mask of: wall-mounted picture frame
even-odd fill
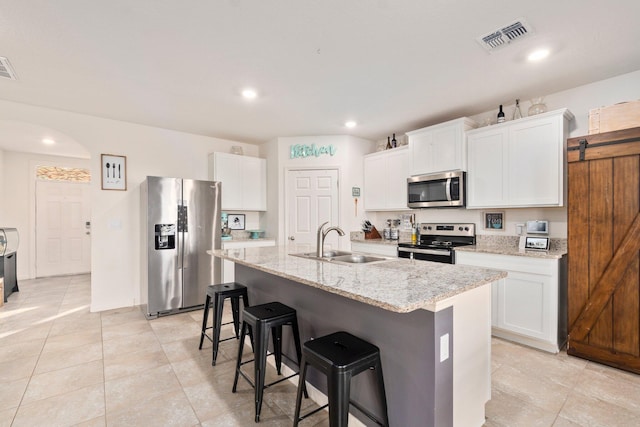
[[[505,231],[505,212],[501,210],[492,210],[483,212],[483,225],[485,230],[501,231]]]
[[[114,190],[127,191],[127,183],[126,176],[127,172],[126,167],[126,156],[122,156],[109,154],[101,154],[101,188],[104,190]]]
[[[244,230],[245,228],[245,215],[243,214],[228,214],[228,227],[232,230]]]

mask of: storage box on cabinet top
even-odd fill
[[[589,112],[589,135],[631,128],[636,127],[640,127],[640,100],[636,101],[625,102],[609,106],[592,109]]]

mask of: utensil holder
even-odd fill
[[[378,239],[382,238],[377,229],[376,229],[374,225],[370,232],[365,232],[365,239]]]

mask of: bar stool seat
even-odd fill
[[[288,325],[292,327],[298,365],[300,365],[301,355],[301,349],[296,310],[277,301],[264,304],[247,307],[243,309],[243,321],[238,352],[235,375],[232,392],[236,392],[238,380],[240,374],[255,389],[255,422],[259,422],[264,389],[286,380],[298,374],[296,373],[265,385],[266,357],[274,354],[278,376],[281,375],[281,364],[283,356],[291,360],[288,356],[282,353],[282,326]],[[243,344],[248,329],[253,335],[253,341],[254,359],[242,362]],[[254,382],[241,370],[241,366],[254,361]],[[268,352],[269,331],[271,331],[273,343],[273,353]],[[307,396],[306,387],[303,393]]]
[[[220,342],[234,339],[239,339],[239,301],[242,297],[244,308],[249,305],[247,290],[246,286],[235,282],[211,285],[207,287],[199,349],[202,349],[203,342],[205,337],[213,343],[212,361],[212,365],[215,366]],[[231,298],[233,321],[231,322],[222,323],[224,303],[226,298]],[[220,338],[221,326],[234,323],[235,336],[222,339]],[[207,328],[207,323],[212,297],[213,299],[213,325]],[[209,329],[213,329],[213,334],[210,336],[205,332]]]
[[[329,406],[329,415],[330,427],[346,427],[348,423],[349,405],[351,404],[368,417],[379,425],[385,426],[389,425],[383,376],[379,348],[372,344],[344,331],[340,331],[304,343],[302,360],[294,419],[294,427],[303,419]],[[357,403],[350,400],[350,383],[353,376],[370,369],[375,371],[382,415],[381,420]],[[307,369],[309,365],[314,367],[327,376],[328,398],[328,404],[300,417],[302,394],[302,387],[305,383]]]

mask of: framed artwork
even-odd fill
[[[228,214],[228,227],[232,230],[244,230],[245,228],[245,215],[243,214]]]
[[[550,244],[550,239],[546,237],[530,237],[526,236],[525,249],[531,250],[535,250],[548,251]]]
[[[483,221],[484,229],[488,230],[501,231],[505,231],[505,211],[494,210],[492,211],[487,211],[483,212]]]
[[[101,188],[104,190],[117,190],[126,191],[127,188],[126,183],[126,157],[122,156],[107,154],[101,154]]]

